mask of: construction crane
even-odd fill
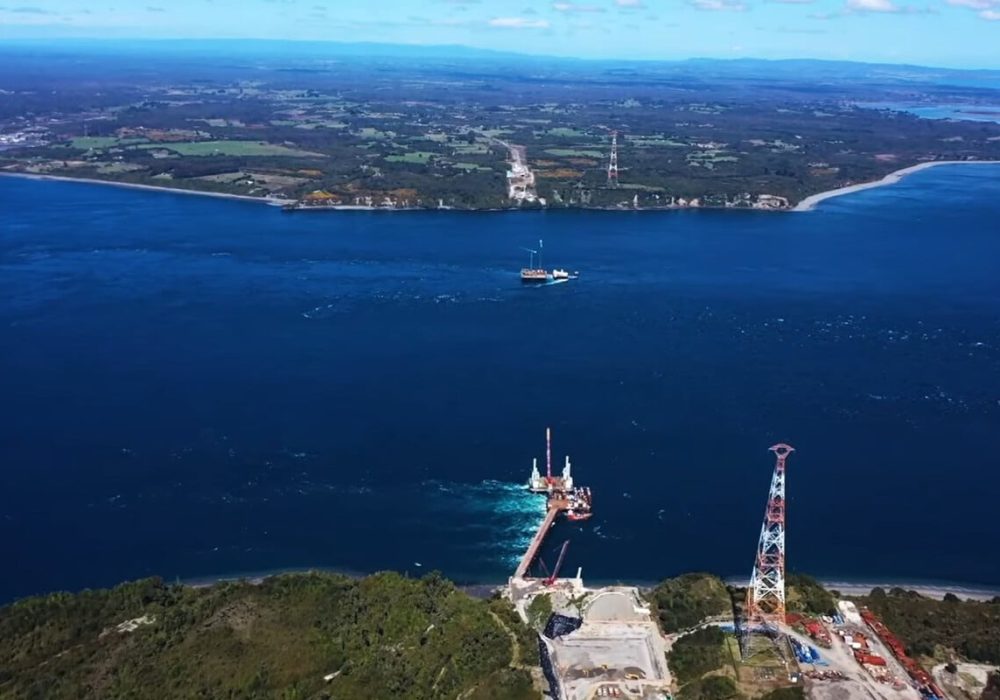
[[[539,563],[546,575],[546,578],[542,581],[546,586],[550,586],[554,584],[557,579],[559,571],[564,561],[566,552],[569,544],[569,540],[566,540],[562,546],[557,560],[554,567],[550,573],[545,566],[543,561],[539,558]]]

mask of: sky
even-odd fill
[[[588,58],[654,59],[715,58],[813,58],[900,63],[963,68],[1000,68],[1000,0],[252,0],[0,0],[0,40],[35,38],[236,38],[382,42],[402,44],[455,44],[523,53]]]

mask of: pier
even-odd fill
[[[559,509],[549,505],[544,519],[535,534],[517,567],[514,574],[514,579],[524,579],[527,572],[530,566],[537,556],[541,546],[549,529],[550,529],[559,513]]]
[[[546,494],[547,500],[545,516],[516,568],[512,581],[523,581],[529,578],[528,572],[532,564],[537,558],[546,536],[560,514],[565,514],[566,518],[572,521],[580,521],[588,519],[591,515],[591,494],[589,488],[574,486],[569,457],[567,455],[561,476],[553,476],[552,471],[551,444],[551,430],[546,430],[546,471],[545,476],[539,473],[536,459],[528,483],[528,489],[535,493]],[[554,581],[557,573],[558,565],[545,582]]]
[[[572,510],[574,502],[573,498],[567,498],[563,493],[555,492],[549,498],[548,506],[545,511],[545,517],[524,553],[524,555],[514,571],[514,578],[523,579],[528,572],[528,568],[538,556],[538,552],[541,548],[549,529],[555,524],[556,518],[560,513]]]

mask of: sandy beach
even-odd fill
[[[956,582],[936,582],[874,581],[848,581],[823,578],[819,580],[823,587],[831,591],[836,591],[844,597],[867,596],[874,588],[881,588],[887,592],[893,588],[901,588],[907,591],[913,591],[925,597],[941,600],[950,593],[964,600],[988,601],[1000,596],[1000,587],[966,585]],[[726,584],[738,587],[746,587],[747,579],[725,578]]]
[[[813,210],[817,204],[828,199],[856,192],[896,183],[907,175],[940,165],[963,165],[976,164],[981,165],[1000,164],[1000,161],[928,161],[892,172],[880,180],[864,183],[860,183],[808,196],[796,205],[792,210],[797,212]]]
[[[224,199],[248,201],[274,206],[280,206],[295,203],[294,199],[270,198],[184,189],[154,185],[120,182],[90,178],[81,178],[44,174],[4,171],[0,175],[29,179],[87,183],[143,190],[212,197]],[[869,189],[897,183],[907,175],[940,165],[1000,165],[1000,161],[955,161],[929,161],[897,170],[876,181],[855,184],[811,195],[805,198],[789,211],[796,212],[810,211],[825,200]],[[362,205],[336,205],[316,210],[350,211],[403,211],[418,210],[418,208],[389,209]]]
[[[120,182],[89,178],[82,178],[43,174],[5,171],[0,172],[0,176],[16,177],[26,179],[84,183],[119,187],[132,189],[211,197],[224,199],[248,201],[274,206],[280,206],[295,202],[289,199],[271,198],[193,190],[152,185]]]
[[[842,582],[827,580],[820,581],[826,589],[836,591],[845,596],[859,596],[868,595],[874,588],[879,587],[886,591],[892,588],[897,587],[909,591],[913,591],[927,598],[942,599],[949,593],[954,595],[963,600],[972,600],[987,601],[1000,596],[1000,590],[994,589],[963,586],[959,584],[938,584],[876,583]]]

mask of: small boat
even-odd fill
[[[529,266],[521,269],[520,276],[522,282],[530,284],[545,284],[555,282],[567,281],[578,277],[578,273],[571,273],[565,269],[555,268],[550,272],[543,267],[542,258],[543,241],[539,239],[539,246],[538,250],[526,248],[522,248],[530,254]],[[538,259],[538,263],[536,267],[535,255]]]
[[[592,515],[592,513],[588,511],[580,512],[571,509],[567,511],[566,516],[570,521],[583,521],[589,519]]]

